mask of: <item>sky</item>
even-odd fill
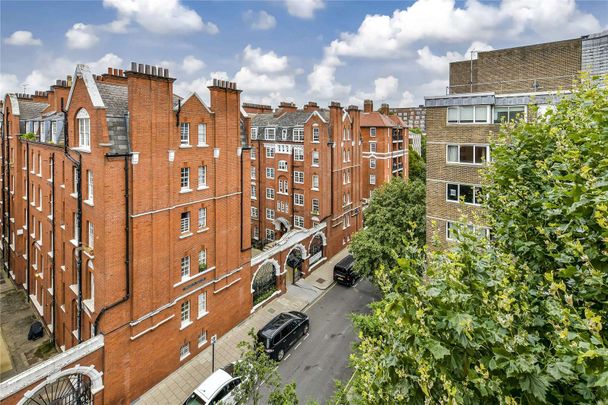
[[[74,73],[76,63],[86,63],[99,75],[109,67],[127,69],[132,61],[166,67],[174,79],[174,93],[187,97],[194,90],[204,99],[208,99],[208,86],[212,78],[236,81],[243,101],[277,106],[280,101],[292,101],[301,106],[310,100],[326,106],[331,101],[362,106],[364,99],[372,99],[376,105],[384,102],[401,107],[423,104],[424,96],[445,94],[448,78],[449,62],[471,58],[471,50],[482,51],[573,38],[608,29],[608,1],[542,0],[459,1],[447,0],[381,1],[282,0],[268,1],[107,0],[99,1],[21,1],[0,0],[0,93],[45,90],[56,81]]]

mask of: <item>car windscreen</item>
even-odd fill
[[[183,405],[206,405],[207,403],[195,393],[192,393],[189,398],[185,401]]]

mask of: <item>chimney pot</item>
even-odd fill
[[[137,70],[137,66],[136,62],[131,62],[131,71],[136,72]]]
[[[145,74],[150,75],[151,73],[151,66],[146,64],[145,67]]]
[[[119,69],[119,76],[123,76],[124,74],[123,70],[121,69]]]
[[[119,74],[119,73],[118,69],[113,69],[113,74],[114,76],[118,76]]]
[[[157,75],[157,70],[156,66],[151,66],[151,74],[155,76]]]
[[[107,69],[107,73],[110,75],[112,75],[113,71],[111,67],[108,67]]]
[[[138,73],[144,73],[144,65],[142,64],[138,64]]]
[[[164,70],[164,77],[168,78],[169,76],[169,71],[166,67]]]

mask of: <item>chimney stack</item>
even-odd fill
[[[373,112],[373,101],[368,99],[366,100],[364,100],[364,111],[365,113],[369,113]]]
[[[380,112],[385,115],[388,115],[389,113],[389,104],[387,103],[383,103],[379,111]]]
[[[316,111],[320,110],[319,109],[318,105],[316,102],[310,101],[302,108],[307,112]]]

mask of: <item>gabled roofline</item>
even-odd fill
[[[350,122],[352,123],[352,120],[350,116],[347,111],[344,111],[342,118],[342,120],[344,120],[344,116],[347,116]]]
[[[11,103],[12,109],[12,114],[15,116],[20,116],[20,112],[18,99],[16,95],[14,94],[10,94],[8,95]],[[5,106],[2,108],[5,109]]]
[[[319,118],[323,123],[327,124],[327,121],[321,116],[319,112],[315,110],[312,113],[305,122],[306,123],[315,115],[319,117]]]
[[[181,104],[183,105],[181,106],[185,105],[188,100],[193,96],[200,101],[200,102],[210,114],[213,113],[200,96],[195,92],[191,92],[189,96],[184,99],[183,100]]]
[[[65,109],[68,110],[70,106],[73,94],[74,89],[77,81],[79,77],[83,79],[88,93],[94,108],[106,108],[105,104],[104,104],[96,84],[93,76],[88,66],[83,64],[78,64],[76,67],[73,79]]]

